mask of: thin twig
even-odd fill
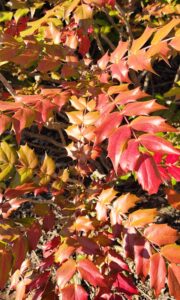
[[[123,10],[119,5],[117,2],[115,5],[116,10],[120,13],[120,14],[122,18],[123,19],[126,26],[126,30],[128,34],[129,38],[129,49],[131,48],[133,40],[133,36],[132,32],[131,27],[127,18],[124,11]]]
[[[26,132],[25,130],[24,135],[34,138],[37,138],[38,139],[52,144],[59,148],[59,147],[63,147],[63,144],[55,141],[55,140],[51,138],[44,135],[34,133],[27,131]]]
[[[140,288],[139,287],[138,285],[138,289],[141,293],[141,295],[142,293],[144,297],[149,300],[151,300],[153,299]]]
[[[11,85],[4,76],[0,73],[0,80],[6,89],[11,95],[14,99],[16,99],[16,95],[17,96],[15,91],[12,87]]]
[[[107,43],[112,50],[115,50],[116,47],[114,45],[111,41],[106,35],[102,34],[101,35],[102,39]]]
[[[105,53],[105,51],[99,38],[98,34],[95,33],[94,36],[96,40],[98,48],[103,56]]]
[[[121,33],[117,25],[114,21],[113,19],[109,14],[107,9],[106,8],[103,10],[105,13],[107,18],[113,27],[120,36],[121,34]]]
[[[174,79],[174,85],[173,83],[174,87],[176,83],[179,79],[180,75],[180,66],[179,66]]]

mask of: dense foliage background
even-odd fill
[[[180,152],[178,131],[180,116],[179,108],[180,82],[179,56],[180,46],[180,6],[177,1],[122,0],[80,0],[40,1],[2,0],[0,4],[0,187],[0,299],[29,299],[37,300],[60,299],[64,300],[173,299],[180,300],[180,267],[179,220],[180,198],[178,194],[180,177],[179,156]]]

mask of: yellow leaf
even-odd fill
[[[143,33],[138,39],[134,40],[131,48],[131,52],[134,54],[136,54],[138,50],[140,50],[142,46],[146,43],[151,36],[155,30],[156,29],[147,27]]]
[[[85,4],[83,4],[79,6],[78,7],[75,11],[74,14],[74,18],[76,23],[79,23],[79,21],[87,19],[91,19],[93,14],[93,12],[90,6]]]
[[[19,158],[21,163],[26,167],[32,169],[36,168],[36,167],[38,164],[38,159],[35,153],[34,154],[34,150],[30,149],[27,144],[22,146],[21,146],[18,152]]]
[[[167,24],[159,29],[154,36],[154,37],[151,43],[153,45],[159,42],[169,34],[172,29],[180,23],[180,19],[174,19],[172,20]]]
[[[51,176],[55,171],[55,163],[53,159],[46,154],[42,165],[41,167],[41,171],[43,174]]]

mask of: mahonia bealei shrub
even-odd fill
[[[143,208],[141,197],[131,192],[123,193],[117,189],[117,181],[121,178],[131,178],[150,195],[157,194],[160,186],[164,188],[169,205],[178,210],[180,208],[178,196],[171,184],[180,180],[179,147],[168,140],[168,132],[177,135],[178,130],[157,114],[169,108],[163,103],[158,103],[154,96],[147,92],[140,78],[154,74],[159,76],[154,67],[163,61],[169,65],[171,58],[175,58],[180,50],[180,21],[178,17],[180,8],[176,1],[127,1],[101,0],[25,1],[12,0],[1,6],[0,19],[0,81],[2,86],[0,104],[0,283],[1,294],[15,300],[30,299],[55,299],[70,300],[103,299],[114,300],[141,297],[141,291],[135,283],[135,278],[144,281],[149,278],[149,287],[153,290],[152,299],[157,298],[168,286],[169,294],[178,300],[180,293],[180,247],[177,242],[179,238],[178,230],[166,224],[156,222],[159,215],[159,207]],[[38,141],[48,141],[62,149],[62,160],[69,163],[58,165],[56,158],[52,158],[45,146],[43,146],[43,157],[31,146],[24,133],[28,129],[29,136],[35,136]],[[43,128],[56,130],[59,134],[61,143],[47,136],[40,137]],[[169,92],[170,98],[176,98],[179,88],[174,86]],[[26,213],[26,204],[31,210],[31,214]]]

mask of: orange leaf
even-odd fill
[[[101,58],[101,60],[100,58],[97,62],[98,66],[101,70],[105,70],[107,65],[109,61],[109,56],[107,51]]]
[[[129,225],[134,227],[138,226],[139,227],[143,226],[154,221],[154,220],[157,215],[157,209],[155,208],[153,209],[141,209],[137,210],[134,212],[130,214],[128,219],[129,221]]]
[[[180,36],[176,36],[178,37],[173,38],[171,42],[168,44],[175,49],[175,50],[180,51]]]
[[[168,260],[172,263],[180,263],[180,245],[174,244],[169,244],[171,245],[167,245],[161,248],[161,254]]]
[[[58,285],[60,289],[64,288],[66,284],[73,276],[76,271],[76,263],[73,259],[69,259],[69,260],[62,264],[62,266],[57,270],[56,275],[57,281],[57,285]]]
[[[101,193],[98,197],[99,200],[104,204],[110,204],[112,200],[113,200],[117,193],[118,192],[113,189],[114,188],[109,188],[107,189],[103,189]]]
[[[66,286],[68,287],[63,288],[61,292],[62,292],[62,300],[86,300],[88,299],[88,295],[87,293],[81,285],[76,285],[72,284],[70,285]]]
[[[148,40],[151,36],[155,30],[154,28],[147,27],[144,31],[142,35],[137,39],[133,41],[131,49],[131,53],[136,54]]]
[[[155,34],[153,39],[151,43],[152,45],[156,44],[168,35],[171,30],[180,23],[180,20],[178,19],[172,19],[169,23],[162,27],[158,30],[157,31]]]
[[[75,221],[71,227],[68,229],[71,231],[79,231],[77,232],[81,231],[86,232],[93,230],[94,228],[92,224],[92,222],[88,216],[80,216],[78,217],[77,217]]]
[[[172,228],[166,224],[153,224],[151,225],[145,229],[144,234],[147,239],[151,242],[159,246],[160,246],[173,243],[178,239],[178,231]]]
[[[117,198],[113,203],[113,208],[117,211],[115,212],[122,213],[127,213],[130,208],[134,207],[137,201],[139,201],[139,199],[136,195],[128,193],[126,194],[124,194]]]
[[[174,264],[170,264],[168,268],[168,283],[169,291],[170,295],[174,297],[176,300],[180,300],[180,266],[178,266],[173,263]]]
[[[158,297],[161,291],[164,287],[165,286],[166,274],[166,265],[164,260],[160,253],[154,253],[150,258],[150,269],[149,273],[150,277],[150,287],[153,288],[154,288],[156,297]]]
[[[151,60],[147,55],[147,54],[144,50],[140,50],[135,54],[131,54],[128,58],[128,62],[129,68],[130,68],[136,71],[141,71],[146,70],[156,74],[151,65]]]
[[[176,209],[180,210],[180,193],[179,193],[174,190],[166,188],[165,191],[166,191],[167,197],[169,204],[173,206]]]
[[[75,249],[76,248],[72,246],[67,244],[68,243],[64,243],[60,245],[60,246],[55,253],[55,261],[56,263],[60,263],[61,264],[71,256]]]
[[[26,286],[24,280],[22,280],[19,282],[18,283],[16,287],[16,296],[15,300],[23,300],[25,295]]]
[[[127,52],[128,48],[128,42],[126,42],[120,41],[116,49],[111,53],[110,60],[113,63],[118,63],[119,61],[124,55]]]
[[[11,123],[11,118],[3,114],[1,114],[0,119],[0,134],[1,134],[8,128]]]

